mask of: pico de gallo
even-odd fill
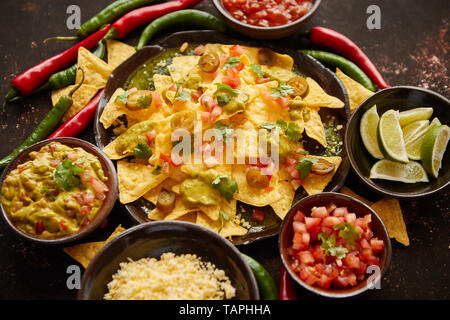
[[[293,235],[292,244],[288,249],[288,254],[291,258],[291,267],[306,284],[324,289],[353,287],[365,279],[368,265],[380,265],[380,254],[384,248],[384,241],[375,237],[371,229],[371,213],[358,218],[355,213],[349,212],[347,207],[338,207],[332,203],[326,206],[312,208],[309,216],[298,210],[293,219]]]
[[[105,183],[108,179],[105,175],[100,162],[97,157],[81,148],[73,148],[57,142],[51,142],[37,151],[30,152],[26,161],[10,172],[2,185],[1,194],[2,205],[12,222],[21,230],[26,233],[44,238],[51,238],[60,237],[76,233],[92,221],[103,204],[108,189]]]
[[[261,27],[271,27],[284,25],[297,20],[306,14],[311,8],[313,3],[312,0],[241,0],[223,0],[223,4],[225,8],[233,17],[241,22]]]

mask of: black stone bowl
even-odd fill
[[[236,291],[235,300],[259,300],[258,286],[252,271],[239,251],[227,240],[209,229],[192,223],[177,221],[160,221],[142,224],[129,229],[111,240],[95,257],[90,263],[83,275],[81,286],[77,297],[81,300],[100,300],[107,292],[107,285],[112,279],[112,275],[116,273],[121,262],[126,262],[129,258],[136,260],[147,257],[158,259],[164,252],[172,252],[176,254],[196,254],[205,262],[211,262],[218,268],[224,270]]]
[[[380,117],[387,110],[392,109],[403,111],[418,107],[432,107],[434,111],[431,119],[438,117],[442,124],[450,125],[450,101],[446,98],[439,94],[429,90],[417,87],[405,86],[399,86],[382,90],[365,100],[352,115],[347,125],[344,145],[346,148],[347,156],[353,169],[360,179],[371,189],[385,196],[406,199],[422,197],[430,195],[448,186],[450,181],[450,153],[448,149],[442,161],[442,166],[439,172],[439,176],[436,180],[429,176],[430,182],[413,183],[413,184],[377,179],[369,179],[371,167],[378,161],[370,155],[365,148],[360,135],[360,121],[364,113],[375,104]]]

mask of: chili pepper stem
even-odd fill
[[[85,77],[84,70],[81,68],[78,69],[81,70],[82,74],[82,79],[78,85],[72,89],[68,95],[68,97],[70,97],[71,98],[74,93],[81,87],[84,81]]]
[[[55,37],[51,37],[43,40],[44,45],[45,44],[50,41],[54,40],[69,41],[77,40],[80,39],[76,36],[57,36]]]

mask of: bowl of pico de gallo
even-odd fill
[[[392,248],[389,235],[381,218],[369,206],[354,198],[343,194],[330,192],[324,192],[304,198],[295,204],[288,213],[283,221],[279,238],[279,248],[282,261],[290,276],[302,287],[319,295],[331,298],[342,298],[354,296],[362,293],[371,288],[382,286],[380,282],[390,264]]]
[[[321,0],[287,0],[283,1],[269,0],[212,0],[220,15],[230,28],[251,38],[268,40],[286,37],[301,29],[313,15],[321,3]]]

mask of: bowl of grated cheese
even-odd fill
[[[102,249],[90,263],[83,276],[78,296],[80,300],[233,300],[259,300],[259,293],[257,283],[251,270],[238,250],[229,241],[206,228],[192,223],[180,221],[162,221],[142,224],[131,228],[115,238]]]

